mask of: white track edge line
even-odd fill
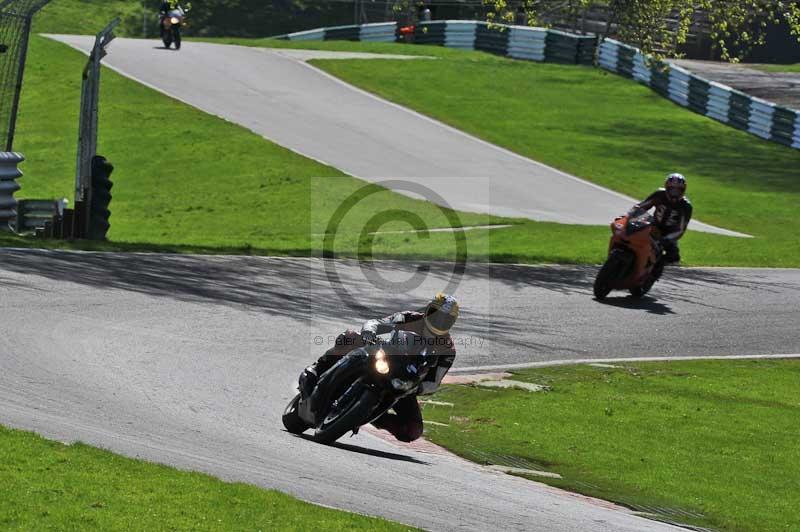
[[[414,116],[476,142],[517,159],[554,172],[561,176],[623,199],[629,202],[638,203],[636,199],[619,192],[607,188],[579,177],[572,175],[546,164],[527,157],[463,131],[412,109],[383,98],[344,81],[305,61],[293,58],[294,60],[339,84],[349,89]],[[710,233],[722,236],[745,238],[752,238],[754,236],[721,227],[713,226],[697,220],[693,221],[712,228],[724,231],[731,234]]]
[[[630,202],[637,203],[636,199],[572,175],[542,163],[526,157],[457,129],[444,123],[413,110],[382,98],[345,82],[304,61],[274,52],[269,52],[288,60],[299,63],[328,78],[333,81],[361,94],[408,113],[460,135],[516,158],[552,171],[562,176],[584,184],[596,189],[613,195]],[[263,134],[211,111],[198,106],[176,95],[140,79],[121,68],[114,66],[109,63],[103,63],[103,65],[119,74],[184,104],[247,130],[283,148],[350,176],[371,183],[376,182],[354,174],[350,174],[330,163],[296,149],[281,144]],[[752,238],[752,236],[695,220],[697,222],[732,234],[708,233],[737,238]],[[68,46],[88,56],[91,54],[76,45],[60,40],[58,34],[40,34],[47,38]],[[277,49],[255,48],[268,51]],[[253,48],[249,47],[237,46],[243,48]]]
[[[599,363],[653,362],[666,361],[717,360],[749,360],[772,359],[795,359],[800,358],[800,354],[762,354],[760,355],[722,355],[700,356],[696,355],[686,356],[672,356],[660,357],[656,356],[644,357],[605,358],[587,359],[568,359],[522,363],[453,368],[449,373],[456,374],[513,369],[541,368],[565,365],[577,365]]]

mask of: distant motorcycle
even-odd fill
[[[169,49],[174,42],[175,49],[180,51],[182,40],[182,29],[185,24],[186,12],[183,8],[179,7],[169,11],[161,20],[161,37],[165,47]]]
[[[313,428],[315,441],[328,444],[333,442],[349,431],[357,432],[360,427],[373,421],[388,411],[399,399],[416,393],[429,371],[436,366],[436,355],[428,355],[428,346],[422,336],[406,331],[394,331],[389,341],[354,349],[321,376],[314,390],[306,400],[299,393],[293,398],[284,411],[282,421],[287,431],[297,434]]]
[[[610,240],[608,257],[596,277],[593,288],[594,294],[598,300],[602,300],[614,289],[628,289],[633,297],[640,298],[647,294],[662,272],[664,264],[664,251],[654,236],[657,230],[653,224],[653,217],[646,212],[634,210],[627,214],[616,218],[611,224],[612,235]]]

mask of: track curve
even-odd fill
[[[116,39],[104,64],[133,79],[209,113],[241,125],[285,147],[368,181],[399,179],[427,186],[446,200],[449,207],[459,210],[572,224],[606,225],[614,216],[627,211],[637,200],[601,187],[468,135],[444,124],[355,88],[305,63],[312,57],[353,57],[351,53],[292,51],[194,42],[186,44],[179,53],[163,50],[157,40]],[[54,35],[50,37],[84,52],[90,51],[95,39],[86,36]],[[689,228],[731,236],[747,236],[693,220]]]
[[[669,526],[642,519],[625,510],[484,469],[448,455],[400,449],[363,432],[335,447],[321,446],[281,431],[279,416],[300,369],[322,351],[326,339],[368,317],[345,309],[328,281],[323,260],[15,250],[0,250],[0,303],[5,314],[0,326],[0,422],[68,441],[77,439],[119,452],[286,491],[307,500],[438,530],[671,530]],[[589,299],[592,268],[469,265],[457,292],[465,309],[458,326],[459,366],[479,366],[506,361],[531,362],[552,359],[640,355],[800,352],[795,326],[800,316],[800,272],[793,270],[670,270],[651,298],[635,304],[620,298],[603,305]],[[370,289],[357,263],[337,262],[340,277],[355,290],[365,289],[363,302],[378,314],[417,305],[439,287],[447,269],[430,271],[424,284],[413,293],[390,297]],[[411,264],[387,262],[378,264],[387,277],[412,274]]]

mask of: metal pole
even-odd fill
[[[114,38],[113,31],[120,21],[118,17],[109,24],[106,28],[96,35],[95,43],[83,72],[83,78],[81,94],[81,103],[75,185],[75,208],[76,212],[73,235],[80,237],[88,234],[90,223],[89,209],[91,204],[92,188],[91,180],[92,166],[92,159],[96,155],[99,123],[99,98],[101,67],[101,62],[107,53],[105,48]]]
[[[23,39],[21,45],[19,57],[19,67],[15,92],[9,123],[9,135],[6,147],[6,152],[12,152],[17,118],[24,74],[24,69],[26,61],[32,17],[26,17],[23,30]]]
[[[83,154],[84,136],[86,129],[86,118],[84,109],[86,108],[88,95],[88,76],[89,65],[87,64],[83,71],[81,91],[81,100],[79,118],[79,125],[78,148],[76,156],[75,202],[82,202],[83,188],[82,176],[84,175],[83,160]]]

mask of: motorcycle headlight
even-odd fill
[[[375,363],[375,367],[376,371],[380,374],[385,375],[389,373],[390,369],[389,365],[387,361],[385,352],[381,348],[375,355],[376,360]]]
[[[408,381],[397,378],[390,380],[393,388],[400,391],[407,391],[414,387],[415,384],[414,381]]]
[[[180,21],[181,20],[176,17],[172,17],[171,19],[171,23],[174,24],[178,24]]]

